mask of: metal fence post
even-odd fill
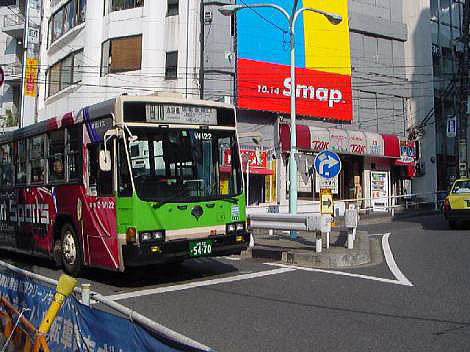
[[[348,230],[347,250],[348,249],[353,249],[353,241],[354,243],[353,236],[353,232],[349,232]]]
[[[438,210],[439,209],[438,198],[438,194],[439,193],[435,192],[435,198],[434,196],[435,204],[435,210]]]
[[[83,283],[82,285],[81,283],[81,300],[84,305],[89,306],[90,306],[90,299],[91,285],[87,283]]]
[[[321,253],[322,251],[322,240],[321,233],[320,231],[316,231],[316,247],[315,249],[316,253]]]

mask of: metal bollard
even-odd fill
[[[348,232],[347,249],[353,249],[353,236],[354,236],[352,232]]]
[[[89,306],[90,306],[90,296],[91,288],[90,290],[91,285],[86,283],[82,283],[84,284],[81,284],[81,300],[84,305]]]
[[[330,245],[330,232],[326,232],[326,241],[325,245],[326,249],[329,249]]]
[[[316,247],[315,249],[316,253],[321,253],[322,251],[322,243],[321,232],[316,232]]]

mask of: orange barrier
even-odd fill
[[[9,343],[13,344],[16,348],[16,351],[27,352],[49,352],[49,348],[44,334],[40,334],[31,322],[27,319],[10,303],[6,297],[2,297],[0,300],[0,306],[5,310],[0,310],[0,327],[1,331],[6,338],[10,338]]]

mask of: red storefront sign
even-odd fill
[[[352,121],[352,101],[351,76],[308,69],[296,68],[296,109],[298,115],[344,121]],[[238,105],[239,109],[272,111],[286,114],[290,113],[290,96],[292,87],[290,77],[290,66],[267,63],[244,59],[239,59],[237,69]]]
[[[243,171],[246,172],[247,164],[250,173],[255,174],[261,174],[268,175],[272,174],[272,170],[267,169],[267,152],[259,150],[241,149],[240,153],[242,164]],[[227,168],[231,168],[231,149],[225,149],[224,151],[223,170],[226,170]]]

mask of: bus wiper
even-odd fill
[[[163,205],[177,199],[178,197],[186,191],[186,189],[182,188],[177,191],[170,196],[163,200],[155,202],[153,205],[153,208],[156,209],[160,208]]]
[[[222,201],[226,201],[233,204],[237,204],[239,200],[237,199],[239,198],[231,197],[225,197],[227,198],[222,198],[216,199]]]

